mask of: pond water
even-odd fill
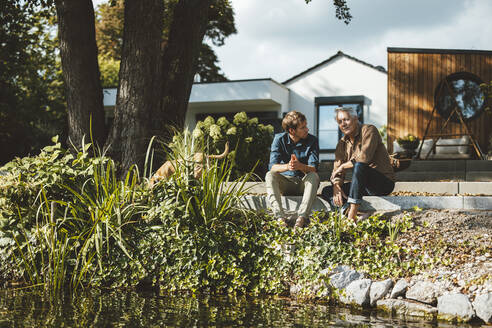
[[[168,295],[164,296],[150,293],[122,292],[101,293],[95,292],[77,296],[73,298],[65,297],[52,304],[44,297],[31,293],[15,291],[1,291],[0,296],[0,327],[207,327],[379,327],[457,327],[451,324],[436,322],[432,323],[416,320],[407,321],[389,317],[375,311],[359,311],[312,303],[300,303],[288,298],[258,298],[215,296]],[[459,327],[473,327],[470,325],[462,325]]]

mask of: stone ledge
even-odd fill
[[[361,205],[361,210],[387,211],[404,210],[410,209],[417,207],[424,209],[464,209],[487,210],[492,210],[492,196],[365,196]],[[268,209],[265,195],[248,195],[243,198],[242,205],[246,208],[254,210]],[[299,208],[302,198],[301,196],[282,196],[282,205],[288,212],[295,212]],[[313,205],[313,210],[318,211],[331,211],[329,203],[318,196]]]
[[[453,195],[459,194],[468,195],[472,194],[481,195],[492,195],[492,182],[460,182],[456,181],[448,182],[433,182],[417,181],[413,182],[407,181],[396,181],[394,192],[422,192]],[[266,194],[265,182],[247,182],[245,186],[248,188],[248,193],[255,194]],[[332,184],[328,181],[322,181],[318,189],[318,193],[319,195],[324,187]]]

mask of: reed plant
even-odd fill
[[[204,224],[208,228],[212,228],[219,223],[229,222],[233,213],[240,212],[240,216],[247,217],[249,212],[240,206],[241,198],[249,191],[245,183],[251,179],[255,167],[248,173],[236,179],[232,179],[233,163],[227,159],[208,159],[203,163],[195,163],[193,157],[196,152],[207,152],[206,147],[196,138],[185,129],[184,132],[176,132],[172,142],[169,146],[168,158],[175,163],[175,172],[171,179],[170,184],[166,185],[167,196],[174,198],[176,203],[185,205],[185,215]],[[196,164],[203,165],[202,173],[199,177],[195,177],[195,168]]]
[[[26,279],[33,286],[43,286],[54,296],[67,287],[74,293],[81,287],[100,283],[115,268],[105,267],[113,258],[124,256],[128,262],[134,261],[128,246],[128,241],[135,230],[133,226],[148,208],[142,193],[142,188],[138,183],[139,177],[138,170],[133,166],[122,180],[117,179],[116,163],[99,152],[87,169],[90,173],[80,184],[70,185],[60,182],[60,187],[65,189],[68,196],[63,200],[52,200],[43,188],[38,196],[34,205],[38,207],[35,224],[32,229],[23,229],[22,233],[15,238],[17,250],[14,254],[20,267],[24,269]],[[86,158],[91,144],[85,144],[76,158]]]

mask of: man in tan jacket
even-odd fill
[[[395,178],[389,155],[375,126],[367,124],[361,124],[354,109],[349,107],[336,108],[335,118],[340,129],[344,135],[339,141],[336,148],[334,166],[331,178],[332,186],[325,187],[322,192],[322,196],[332,204],[330,205],[348,207],[348,218],[357,222],[357,214],[364,195],[387,195],[393,191]],[[352,182],[345,182],[345,171],[353,168]]]

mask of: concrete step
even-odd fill
[[[412,160],[410,166],[406,169],[396,173],[396,177],[397,181],[440,181],[444,180],[461,181],[488,181],[492,182],[492,160]],[[329,180],[333,166],[333,162],[321,162],[319,168],[319,173],[321,180]],[[346,175],[349,178],[351,174]]]
[[[492,182],[466,182],[462,181],[448,182],[435,182],[419,181],[415,182],[403,181],[399,181],[395,183],[394,192],[404,192],[423,193],[423,192],[436,194],[457,195],[455,194],[466,195],[492,195]],[[245,184],[250,194],[266,194],[265,182],[249,182]],[[322,181],[318,189],[318,193],[319,195],[325,186],[331,185],[331,183],[327,181]]]
[[[380,196],[365,196],[361,205],[361,210],[385,211],[406,210],[412,209],[416,207],[423,209],[456,209],[479,210],[492,210],[492,196]],[[248,195],[243,198],[243,207],[254,210],[268,209],[268,207],[265,195]],[[282,196],[282,206],[289,212],[296,212],[300,205],[302,198],[301,196]],[[318,196],[313,205],[313,211],[331,211],[330,204]]]

